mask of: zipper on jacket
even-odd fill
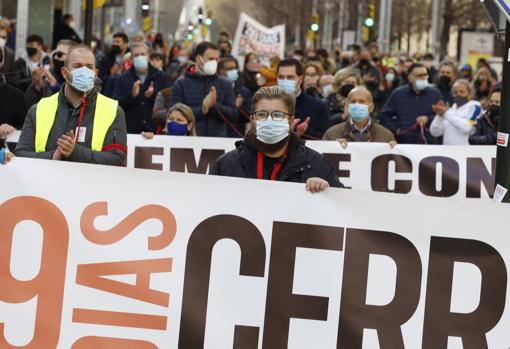
[[[280,180],[286,180],[298,173],[302,173],[306,170],[312,169],[310,164],[304,164],[301,166],[297,167],[294,169],[285,174],[285,176],[282,176]]]

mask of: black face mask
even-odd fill
[[[378,85],[376,81],[365,81],[365,84],[368,89],[373,89],[377,88]]]
[[[347,85],[342,86],[340,90],[340,94],[345,98],[347,98],[348,94],[355,88],[355,85],[351,84],[347,84]]]
[[[33,47],[26,47],[26,49],[28,56],[31,56],[29,57],[36,55],[38,53],[38,49]]]
[[[61,60],[53,59],[53,72],[54,76],[58,79],[61,79],[61,68],[64,67],[64,61]]]
[[[444,76],[440,76],[439,80],[439,84],[443,86],[449,86],[451,84],[452,80],[449,76],[443,75]]]
[[[360,63],[361,66],[365,66],[369,65],[369,60],[365,59],[360,59],[359,63]]]
[[[488,113],[492,120],[499,119],[500,110],[500,106],[494,105],[493,105],[489,107],[488,112]]]
[[[122,49],[121,49],[120,45],[112,45],[111,48],[111,53],[116,55],[121,53]]]
[[[468,98],[466,97],[455,97],[454,100],[458,108],[459,107],[460,107],[466,104],[467,102],[468,104]]]
[[[351,63],[349,59],[345,58],[343,60],[342,58],[341,65],[342,67],[346,67],[350,65]]]
[[[317,88],[315,87],[311,87],[306,89],[306,94],[310,95],[311,96],[319,96],[319,93]]]

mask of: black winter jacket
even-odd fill
[[[277,177],[278,181],[301,183],[305,183],[308,178],[317,177],[321,178],[327,181],[331,187],[343,187],[338,178],[333,167],[323,155],[305,146],[305,142],[296,134],[292,133],[290,141],[288,154]],[[236,142],[236,149],[225,154],[217,160],[210,172],[211,175],[215,175],[255,179],[257,176],[257,151],[254,144],[254,136],[250,132],[243,141]]]
[[[486,113],[479,117],[476,121],[475,125],[472,129],[471,134],[469,138],[469,143],[473,145],[496,145],[497,140],[498,124],[498,120],[491,120],[489,116]]]

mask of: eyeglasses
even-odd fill
[[[271,118],[275,121],[281,121],[285,119],[286,117],[290,115],[291,114],[281,111],[271,111],[271,112],[264,110],[258,110],[260,111],[256,111],[251,115],[257,120],[266,120],[271,114]]]

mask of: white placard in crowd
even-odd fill
[[[241,13],[234,40],[232,54],[239,60],[240,70],[244,70],[244,59],[247,54],[252,52],[258,55],[262,64],[266,66],[270,66],[270,57],[278,56],[283,60],[285,53],[285,25],[283,24],[270,28],[266,27],[245,13]]]
[[[495,36],[494,33],[479,31],[465,31],[460,32],[461,37],[460,58],[460,64],[470,64],[472,68],[475,68],[479,58],[483,58],[490,60],[494,53],[494,40]]]
[[[330,141],[307,141],[307,146],[325,155],[335,168],[342,184],[349,188],[360,190],[391,192],[449,198],[478,198],[489,200],[493,196],[495,184],[496,146],[467,146],[397,145],[393,150],[386,143],[350,143],[346,149],[342,148],[338,142]],[[149,141],[138,135],[128,135],[128,167],[200,174],[207,174],[217,158],[235,148],[236,139],[228,138],[185,137],[157,136]],[[9,142],[16,142],[19,136],[19,131],[9,138]]]
[[[466,348],[506,348],[510,347],[507,271],[510,266],[510,241],[505,220],[510,214],[510,205],[472,200],[447,200],[329,188],[320,194],[309,194],[302,184],[228,178],[15,158],[8,166],[0,166],[0,290],[0,347],[24,346],[65,349],[116,348],[156,349],[161,348],[254,348],[447,349],[449,339],[462,340]]]

